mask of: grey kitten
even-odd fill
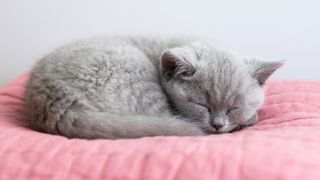
[[[187,135],[201,135],[213,133],[226,133],[252,124],[257,121],[257,111],[262,105],[264,98],[263,85],[270,75],[284,63],[280,61],[268,62],[252,58],[237,56],[216,46],[211,40],[195,38],[153,37],[135,37],[107,37],[81,41],[72,44],[61,48],[41,59],[33,68],[26,92],[26,109],[29,114],[30,124],[34,129],[49,133],[62,135],[71,138],[84,138],[88,139],[101,138],[115,139],[120,138],[135,138],[147,136],[170,135],[182,136]]]

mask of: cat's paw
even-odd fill
[[[207,133],[202,130],[202,129],[195,125],[191,123],[186,124],[183,128],[182,126],[180,130],[181,135],[188,136],[201,136],[208,135]]]

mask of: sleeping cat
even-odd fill
[[[62,135],[71,138],[83,138],[87,139],[104,138],[110,139],[125,138],[137,138],[147,136],[171,135],[182,136],[195,136],[216,133],[227,133],[251,125],[257,121],[257,111],[262,105],[264,100],[263,85],[270,75],[283,64],[283,61],[265,61],[255,58],[238,56],[217,46],[212,40],[207,39],[184,37],[165,37],[117,36],[91,39],[77,42],[58,49],[40,60],[34,67],[27,85],[26,98],[26,108],[32,128],[43,132]]]

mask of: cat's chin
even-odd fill
[[[236,125],[230,125],[232,126],[225,127],[216,131],[216,134],[230,133],[234,131],[236,130],[234,129],[236,129],[240,126]]]
[[[253,125],[258,121],[258,116],[256,112],[253,116],[246,121],[246,124],[239,125],[231,131],[230,132],[230,133],[244,129]]]
[[[252,125],[240,125],[238,126],[229,132],[231,133],[242,130]]]
[[[233,127],[229,127],[217,130],[213,128],[209,128],[207,127],[202,129],[205,133],[206,134],[208,135],[213,134],[219,134],[230,133],[237,130],[233,130],[235,129],[239,126],[231,126]]]
[[[253,125],[257,122],[258,118],[258,116],[256,112],[254,115],[245,122],[245,124],[234,125],[217,130],[216,130],[212,128],[207,128],[203,131],[207,134],[218,134],[231,133],[242,130],[248,127]]]
[[[202,131],[206,134],[208,135],[213,134],[220,134],[229,133],[239,130],[238,126],[239,127],[240,126],[235,125],[227,127],[217,130],[213,128],[206,127],[202,128]]]

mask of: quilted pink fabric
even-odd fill
[[[266,85],[266,99],[264,108],[260,112],[260,122],[250,128],[231,134],[213,135],[202,137],[150,137],[128,140],[92,140],[68,139],[64,137],[40,133],[21,126],[16,121],[22,121],[24,117],[19,114],[23,99],[23,93],[28,75],[26,74],[10,84],[0,91],[0,180],[25,179],[54,179],[58,180],[65,179],[95,179],[166,180],[179,179],[183,180],[196,179],[221,179],[230,180],[237,179],[268,180],[273,179],[310,180],[320,179],[320,81],[272,81]]]

